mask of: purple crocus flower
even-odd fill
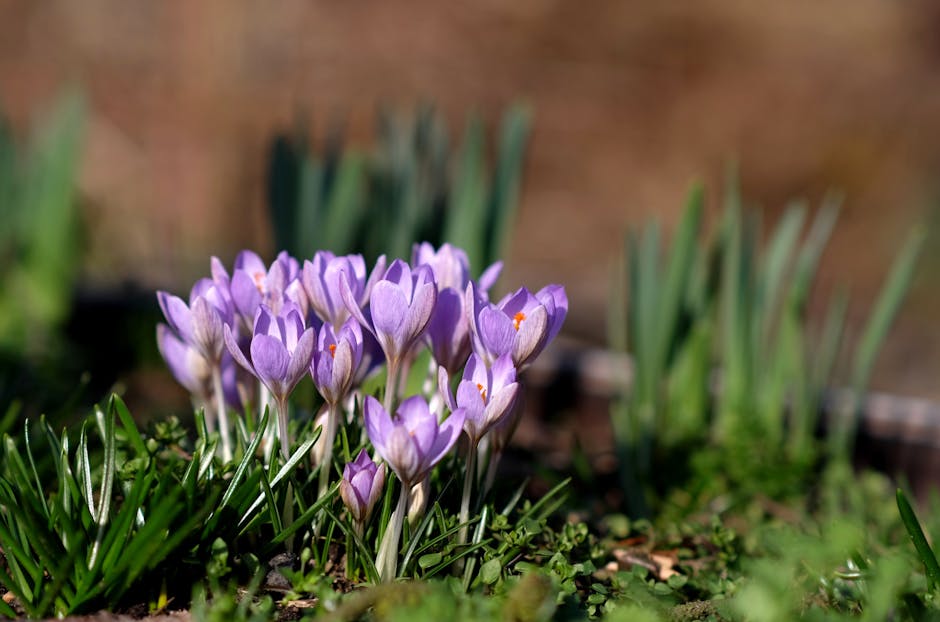
[[[348,318],[338,331],[334,331],[332,324],[326,321],[320,329],[310,368],[310,372],[318,390],[327,403],[335,405],[344,399],[351,387],[363,356],[363,337],[361,328],[356,318]]]
[[[429,242],[413,245],[412,256],[412,266],[428,265],[432,271],[439,290],[451,288],[462,293],[470,282],[470,269],[469,260],[464,250],[446,243],[442,244],[437,252]],[[476,288],[480,294],[485,296],[486,292],[494,285],[500,274],[503,264],[499,260],[487,268],[476,282]]]
[[[464,308],[465,292],[470,282],[470,267],[466,252],[445,242],[436,252],[431,244],[425,242],[412,248],[412,266],[426,265],[432,269],[438,290],[438,299],[426,332],[434,360],[452,375],[464,366],[470,353],[470,332],[469,320]],[[498,277],[502,267],[502,262],[496,262],[483,273],[476,288],[483,296]]]
[[[470,439],[472,449],[488,431],[512,412],[521,388],[516,379],[516,369],[508,353],[497,358],[489,369],[478,355],[472,354],[467,362],[462,379],[457,388],[456,399],[450,392],[448,375],[442,367],[439,371],[439,386],[442,394],[452,411],[461,408],[467,413],[463,427]]]
[[[563,285],[549,285],[533,295],[525,286],[494,304],[488,303],[476,294],[471,284],[466,292],[466,307],[473,312],[470,318],[473,348],[489,365],[502,354],[511,354],[513,362],[519,370],[524,369],[558,333],[567,313],[568,302]]]
[[[341,295],[341,281],[344,275],[348,282],[357,307],[362,309],[368,301],[373,285],[385,272],[386,259],[384,255],[379,257],[370,275],[367,275],[365,261],[361,255],[353,254],[338,257],[328,251],[318,251],[314,256],[312,262],[308,260],[304,262],[300,281],[314,313],[324,322],[329,322],[334,326],[341,326],[350,315]]]
[[[237,255],[230,281],[230,294],[234,308],[242,320],[243,326],[250,326],[256,315],[258,308],[264,303],[272,313],[278,314],[286,301],[298,305],[305,315],[307,301],[299,281],[299,263],[283,250],[268,268],[259,256],[251,250],[243,250]]]
[[[225,294],[209,279],[200,279],[192,288],[188,305],[180,298],[163,291],[157,291],[158,302],[170,327],[184,342],[193,346],[213,365],[218,364],[222,352],[223,338],[223,325],[231,321],[232,311]]]
[[[292,302],[285,302],[279,314],[274,314],[264,303],[260,306],[256,316],[247,356],[241,349],[228,325],[224,327],[225,344],[235,361],[254,375],[267,387],[275,401],[278,413],[278,426],[282,453],[286,459],[289,455],[289,439],[287,433],[287,399],[297,384],[309,370],[316,338],[316,330],[305,327],[301,310]]]
[[[426,401],[420,396],[413,396],[402,401],[396,413],[396,417],[392,418],[375,398],[366,395],[364,406],[364,416],[367,433],[376,451],[390,466],[406,489],[420,482],[454,445],[464,424],[465,410],[456,409],[443,423],[439,423],[436,415],[431,412]]]
[[[343,300],[349,313],[358,320],[363,327],[372,332],[380,344],[390,366],[397,368],[403,357],[426,329],[437,299],[437,290],[430,267],[420,266],[413,271],[403,260],[395,259],[382,278],[376,282],[369,296],[368,318],[361,308],[348,278],[341,277],[341,291]]]
[[[234,360],[258,378],[268,389],[276,400],[286,400],[296,385],[308,371],[313,352],[316,336],[314,329],[305,327],[301,311],[295,304],[287,302],[277,316],[265,305],[260,305],[255,319],[253,333],[249,347],[250,360],[240,348],[228,326],[224,330],[225,343]]]
[[[376,464],[369,456],[366,450],[362,449],[355,460],[346,464],[343,473],[343,477],[340,483],[340,494],[353,519],[359,528],[366,522],[374,506],[383,493],[386,473],[384,464]]]

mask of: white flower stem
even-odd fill
[[[383,405],[385,410],[389,415],[393,414],[397,389],[399,368],[399,361],[393,360],[387,361],[387,375],[385,392]]]
[[[337,404],[330,403],[328,405],[326,426],[322,433],[323,449],[320,467],[319,482],[319,491],[318,498],[322,498],[328,489],[332,463],[332,456],[335,437],[337,430],[337,421],[339,414]]]
[[[216,400],[217,416],[218,424],[221,437],[223,462],[227,463],[231,461],[233,456],[232,451],[230,433],[222,381],[220,365],[214,365],[212,373],[213,379],[213,388]]]
[[[471,442],[471,446],[468,452],[467,458],[463,493],[459,517],[459,523],[461,526],[458,533],[458,545],[462,546],[467,543],[470,499],[472,492],[473,484],[475,477],[477,452],[476,449],[476,442]]]
[[[383,535],[376,561],[376,565],[381,581],[386,582],[394,580],[397,573],[398,549],[404,520],[410,501],[411,486],[403,483],[397,507],[392,515]]]
[[[288,407],[286,399],[275,399],[277,414],[277,425],[280,447],[282,456],[286,462],[290,457],[290,441],[288,433]]]

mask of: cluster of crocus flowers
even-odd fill
[[[316,455],[320,470],[319,495],[327,493],[337,429],[358,416],[376,460],[363,446],[355,461],[346,464],[339,490],[357,532],[363,534],[372,510],[386,484],[385,465],[394,473],[401,486],[398,504],[381,538],[375,566],[384,580],[395,577],[403,521],[412,499],[412,490],[427,489],[433,468],[448,456],[462,433],[469,439],[460,523],[468,523],[471,490],[477,487],[477,453],[502,447],[519,409],[519,375],[557,334],[568,311],[564,288],[553,284],[534,293],[523,287],[493,303],[488,293],[500,274],[501,264],[493,264],[474,281],[465,252],[446,243],[438,249],[426,243],[415,246],[411,261],[378,259],[371,272],[360,255],[337,256],[322,250],[303,263],[283,252],[269,266],[249,250],[238,254],[231,275],[217,258],[211,260],[211,276],[194,285],[188,303],[162,291],[157,296],[168,323],[157,328],[159,348],[175,377],[206,407],[207,422],[218,425],[223,461],[233,459],[228,409],[245,409],[255,395],[259,412],[270,406],[277,412],[275,435],[285,460],[290,456],[290,396],[300,381],[308,375],[325,403]],[[413,362],[424,348],[430,351],[430,367],[420,395],[402,395]],[[387,376],[381,402],[371,395],[361,395],[360,382],[384,363]],[[466,529],[458,537],[465,544]]]

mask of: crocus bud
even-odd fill
[[[420,396],[413,396],[404,400],[399,406],[394,421],[375,398],[367,395],[364,402],[364,415],[367,433],[376,451],[390,466],[404,486],[410,487],[420,482],[454,445],[461,431],[466,413],[461,409],[454,411],[443,423],[439,423],[436,415],[431,412],[426,401]]]
[[[228,326],[224,326],[224,337],[227,348],[235,361],[254,375],[266,386],[276,400],[284,401],[304,375],[308,373],[316,338],[315,329],[305,328],[301,311],[295,304],[287,302],[278,315],[273,314],[264,304],[258,310],[249,347],[250,360],[242,351]]]
[[[383,493],[385,481],[385,466],[376,464],[369,456],[364,448],[354,461],[346,464],[344,468],[343,477],[340,483],[340,494],[354,521],[363,525],[367,520],[374,506]]]
[[[470,324],[473,349],[488,365],[503,354],[510,354],[517,369],[523,370],[557,334],[567,314],[568,301],[563,287],[559,285],[547,286],[534,295],[525,286],[494,304],[489,303],[476,294],[471,284],[466,293],[466,305],[470,314]]]
[[[505,354],[496,359],[490,369],[477,354],[472,354],[467,362],[462,379],[457,388],[456,398],[450,393],[448,376],[442,367],[439,371],[439,390],[452,410],[462,409],[466,412],[464,428],[471,442],[471,450],[486,433],[512,412],[520,391],[520,386],[516,380],[516,371],[509,354]]]
[[[374,334],[391,366],[397,365],[422,335],[430,320],[437,298],[437,290],[431,270],[426,266],[421,266],[413,271],[403,260],[396,259],[372,289],[369,299],[369,318],[360,308],[349,280],[341,277],[341,293],[349,313],[357,319],[363,327]]]
[[[318,251],[314,256],[312,261],[305,260],[300,280],[313,311],[323,322],[329,322],[334,326],[342,326],[350,315],[341,295],[341,280],[345,277],[349,284],[355,305],[361,310],[367,304],[373,285],[385,272],[386,259],[384,255],[378,259],[370,275],[367,274],[365,262],[361,255],[353,254],[338,257],[328,251]]]
[[[250,326],[257,313],[259,307],[264,303],[273,314],[279,314],[284,303],[291,302],[299,306],[303,312],[307,303],[301,287],[297,282],[299,274],[299,263],[284,251],[280,253],[270,267],[266,267],[262,259],[254,251],[244,250],[237,255],[230,283],[230,293],[235,310],[243,320],[243,324]]]
[[[353,318],[349,318],[335,333],[332,324],[326,321],[320,329],[310,368],[311,375],[318,390],[326,402],[334,405],[342,401],[351,388],[355,374],[359,367],[363,352],[363,335],[358,321]]]

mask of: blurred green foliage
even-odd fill
[[[703,190],[694,187],[671,245],[663,244],[657,223],[627,235],[625,266],[614,276],[609,315],[612,347],[632,354],[634,374],[612,411],[623,484],[631,514],[649,515],[651,504],[659,503],[670,488],[681,488],[685,495],[713,496],[733,489],[739,499],[759,494],[777,498],[803,494],[824,457],[846,465],[850,457],[860,397],[866,389],[874,360],[909,285],[924,238],[920,230],[912,234],[900,254],[857,345],[849,351],[853,399],[823,422],[820,418],[827,389],[831,387],[837,358],[846,347],[843,337],[847,300],[840,289],[818,323],[807,312],[818,265],[837,218],[837,206],[830,199],[817,211],[805,234],[808,206],[794,202],[764,240],[758,214],[744,210],[735,182],[726,195],[721,222],[711,242],[701,242]],[[816,430],[824,424],[829,431],[826,447],[817,442]]]
[[[47,348],[70,311],[79,253],[79,221],[74,199],[74,182],[78,161],[84,115],[84,103],[80,95],[72,93],[63,97],[32,131],[25,145],[17,145],[8,127],[0,120],[0,220],[4,223],[0,230],[0,350],[20,356],[35,354]]]
[[[472,266],[485,266],[504,257],[518,200],[531,115],[522,107],[514,107],[505,112],[494,148],[492,167],[488,165],[485,129],[479,116],[469,118],[459,145],[453,147],[443,118],[427,105],[408,116],[380,110],[377,116],[375,145],[365,153],[345,148],[339,131],[331,133],[320,150],[311,145],[304,129],[274,138],[269,163],[268,199],[277,249],[286,249],[297,257],[309,257],[320,248],[340,254],[356,252],[372,259],[385,252],[391,257],[409,258],[413,242],[428,241],[437,246],[447,241],[466,250]]]

